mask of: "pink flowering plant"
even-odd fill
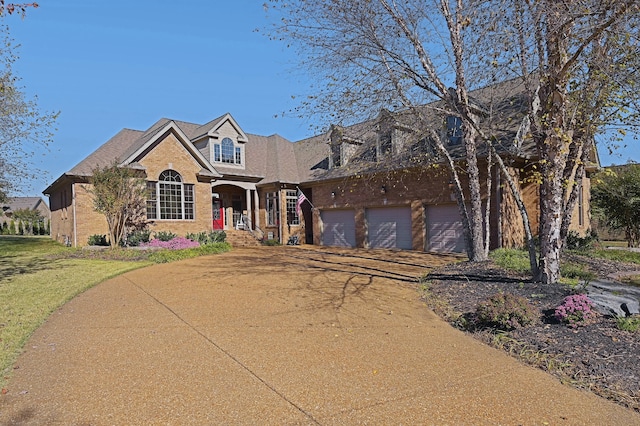
[[[586,294],[578,294],[565,297],[565,298],[561,305],[555,309],[555,316],[559,321],[568,325],[574,328],[586,324],[596,316],[593,303]]]
[[[201,243],[182,237],[176,237],[168,241],[163,241],[157,238],[152,240],[148,243],[143,243],[140,245],[144,247],[163,248],[173,250],[185,249],[199,247]]]

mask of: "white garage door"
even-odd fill
[[[388,208],[374,208],[366,210],[366,215],[368,234],[368,242],[370,248],[389,248],[412,249],[411,209],[408,207],[390,207]]]
[[[322,244],[326,246],[355,247],[355,219],[354,210],[326,210],[321,212],[321,218],[323,226],[322,237]]]
[[[427,250],[438,252],[464,252],[465,248],[463,229],[462,223],[457,205],[454,204],[450,205],[434,205],[426,207]]]

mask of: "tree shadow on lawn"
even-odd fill
[[[26,257],[18,255],[14,255],[12,256],[0,256],[0,281],[8,279],[25,274],[37,273],[46,270],[56,269],[59,265],[59,259],[52,257],[45,256],[39,257]]]

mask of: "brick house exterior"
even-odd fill
[[[145,131],[124,129],[49,186],[44,192],[50,198],[52,239],[83,247],[92,234],[107,234],[106,218],[94,211],[89,181],[92,170],[117,162],[121,166],[134,168],[144,174],[151,195],[147,203],[148,224],[151,231],[169,231],[179,234],[219,229],[251,231],[257,238],[278,240],[285,244],[293,234],[298,236],[300,243],[375,248],[391,248],[464,253],[460,216],[452,194],[449,175],[431,144],[406,116],[382,111],[377,119],[347,127],[334,126],[326,133],[293,143],[277,135],[262,136],[245,133],[229,113],[202,125],[163,118]],[[492,248],[522,246],[524,239],[522,221],[509,192],[494,166],[489,177],[485,160],[480,160],[481,182],[491,181],[491,191],[483,190],[484,202],[490,202],[490,228]],[[507,144],[504,152],[512,173],[520,183],[533,229],[537,229],[539,209],[537,185],[529,179],[535,158],[526,143],[515,148]],[[589,197],[589,177],[582,181],[582,193],[577,204],[571,229],[583,234],[590,228]],[[441,123],[443,138],[450,138],[452,156],[461,148],[455,142],[455,129],[447,129],[447,123],[457,123],[448,117],[431,117],[432,122]],[[517,120],[508,119],[516,128],[503,130],[503,138],[510,142],[517,131]],[[306,197],[299,215],[297,209],[299,189]],[[589,170],[594,170],[598,164],[595,154]],[[458,164],[464,167],[461,155]]]

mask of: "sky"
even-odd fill
[[[40,111],[60,111],[52,146],[42,162],[34,165],[48,173],[19,195],[40,196],[41,191],[122,129],[145,130],[162,117],[201,124],[227,113],[231,114],[245,132],[262,135],[279,134],[293,142],[311,136],[319,123],[314,123],[312,118],[299,118],[291,112],[301,96],[309,95],[311,83],[298,68],[295,52],[283,43],[271,40],[263,34],[273,22],[264,7],[264,0],[187,0],[179,2],[164,0],[40,0],[38,9],[29,9],[25,18],[13,15],[4,18],[11,30],[11,35],[20,46],[14,68],[28,97],[37,96]],[[612,156],[604,149],[600,149],[601,165],[622,164],[629,160],[640,161],[640,141],[626,140],[629,147]]]

